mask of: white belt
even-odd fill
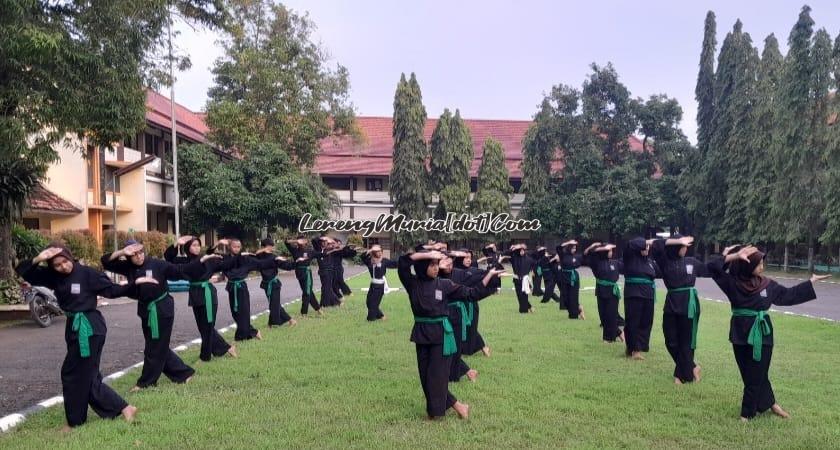
[[[379,279],[373,278],[369,281],[371,281],[371,284],[375,284],[384,285],[385,283],[385,279]]]

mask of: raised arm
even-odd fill
[[[29,283],[36,286],[42,286],[54,289],[55,285],[55,279],[51,269],[41,266],[40,263],[49,259],[61,252],[61,248],[51,247],[43,251],[33,259],[21,261],[15,270],[19,276]]]

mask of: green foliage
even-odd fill
[[[231,18],[230,31],[223,41],[225,53],[214,65],[215,84],[208,92],[207,118],[211,140],[225,149],[235,148],[246,154],[259,145],[271,144],[286,151],[295,163],[310,166],[314,164],[321,139],[333,134],[356,133],[353,107],[348,98],[349,86],[348,71],[340,65],[330,69],[327,54],[311,37],[314,25],[307,16],[298,15],[280,4],[265,0],[233,0],[229,2]]]
[[[15,254],[17,261],[22,261],[34,258],[45,248],[48,242],[44,235],[34,230],[28,230],[19,224],[12,227],[12,241]]]
[[[428,215],[427,205],[430,199],[427,184],[428,177],[425,162],[428,155],[428,149],[424,140],[424,131],[427,114],[422,102],[422,96],[416,77],[412,72],[409,80],[402,74],[395,93],[393,121],[393,137],[394,141],[393,164],[390,176],[390,193],[393,198],[395,213],[403,214],[409,219],[425,219]],[[425,240],[422,232],[407,233],[403,232],[396,235],[398,245],[406,245]]]
[[[18,280],[14,276],[13,277],[0,279],[0,304],[18,304],[23,302],[23,298],[21,295],[21,288]]]
[[[466,212],[469,199],[470,187],[470,170],[473,158],[473,144],[469,130],[457,110],[453,118],[447,108],[438,122],[430,143],[430,162],[429,185],[430,191],[438,194],[438,204],[434,214],[435,218],[444,219],[448,212],[461,213]]]
[[[45,237],[51,242],[59,242],[66,246],[71,252],[74,258],[83,264],[94,268],[101,269],[100,259],[103,253],[102,249],[97,242],[95,238],[87,228],[80,230],[66,230],[55,233],[45,233]]]
[[[477,173],[477,189],[470,208],[474,216],[489,212],[495,215],[505,213],[510,214],[510,195],[514,192],[509,180],[509,174],[505,162],[504,153],[501,143],[492,138],[487,138],[483,145],[481,162]],[[479,239],[487,241],[504,238],[505,236],[495,236],[489,235],[478,236]]]

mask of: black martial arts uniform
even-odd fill
[[[457,351],[456,337],[448,318],[448,300],[452,297],[476,301],[489,295],[490,291],[483,286],[476,288],[468,288],[445,279],[429,278],[426,273],[429,260],[413,262],[407,255],[399,257],[398,275],[408,294],[415,320],[410,340],[415,343],[420,381],[426,400],[426,411],[429,417],[441,417],[445,415],[446,410],[454,405],[457,400],[448,390],[448,386],[452,355]],[[415,269],[415,274],[410,273],[413,265]]]
[[[634,352],[648,352],[650,335],[654,316],[655,290],[655,278],[659,277],[659,268],[650,257],[642,256],[641,252],[646,248],[646,241],[642,238],[633,238],[626,244],[623,256],[625,283],[624,293],[625,297],[625,337],[626,351],[628,355]]]
[[[110,259],[112,253],[107,253],[101,257],[102,266],[106,270],[126,276],[130,283],[141,277],[153,277],[159,284],[146,284],[137,286],[136,294],[131,296],[138,300],[138,316],[141,320],[141,326],[145,342],[144,353],[144,361],[141,374],[136,383],[137,387],[144,388],[156,385],[162,372],[174,383],[183,383],[195,373],[194,369],[184,363],[178,355],[170,349],[170,342],[174,321],[174,301],[168,290],[168,280],[184,280],[200,276],[206,267],[198,260],[185,265],[175,265],[159,259],[146,256],[142,265],[136,265],[126,258]]]
[[[621,332],[619,321],[619,303],[621,296],[618,280],[623,270],[623,261],[615,259],[607,259],[608,251],[591,252],[584,257],[585,262],[591,269],[596,279],[596,287],[595,292],[602,329],[602,337],[604,341],[613,342],[620,336]]]
[[[366,297],[367,317],[367,321],[375,321],[385,317],[380,308],[381,303],[384,293],[386,272],[387,274],[387,268],[397,268],[397,262],[383,257],[380,262],[376,263],[373,262],[369,252],[362,254],[362,261],[367,266],[371,279],[369,289]]]
[[[799,304],[816,299],[813,283],[806,281],[789,288],[780,285],[774,281],[766,279],[766,286],[754,292],[746,292],[738,283],[735,277],[726,271],[727,265],[722,258],[713,258],[707,266],[714,280],[730,301],[733,315],[730,321],[730,330],[729,337],[744,385],[740,416],[746,418],[751,418],[770,409],[776,402],[769,378],[769,370],[774,346],[773,327],[768,312],[772,305],[787,306]]]
[[[694,358],[700,313],[699,295],[695,287],[696,277],[710,277],[706,264],[692,257],[679,257],[680,245],[665,246],[665,239],[658,239],[651,245],[652,253],[660,270],[665,285],[668,290],[663,310],[663,330],[666,347],[675,364],[674,377],[685,383],[695,381],[694,372],[695,365]]]
[[[534,265],[534,260],[531,258],[521,250],[514,250],[512,251],[506,251],[504,254],[510,256],[514,275],[514,285],[520,313],[527,313],[531,310],[532,306],[529,301],[528,296],[522,289],[523,278],[530,273]]]
[[[542,289],[544,277],[543,262],[548,260],[545,250],[536,250],[529,255],[535,262],[533,269],[533,285],[531,295],[543,297],[544,293],[543,288]]]
[[[276,262],[272,259],[266,260],[259,260],[252,255],[234,254],[224,256],[220,267],[227,280],[226,287],[231,313],[237,325],[234,340],[239,341],[256,338],[258,330],[251,324],[250,292],[247,283],[247,277],[250,272],[274,266]]]
[[[209,280],[218,269],[220,260],[209,260],[205,266],[205,270],[196,276],[190,276],[190,287],[188,295],[188,304],[192,309],[201,338],[200,357],[201,361],[210,361],[213,356],[219,357],[224,355],[229,351],[230,346],[215,328],[217,318],[218,304],[217,290]],[[199,260],[201,256],[195,255],[178,256],[176,246],[171,246],[165,251],[164,258],[169,262],[175,264],[187,264]],[[183,246],[188,249],[193,241]]]
[[[465,299],[461,299],[453,296],[449,300],[449,318],[455,334],[457,346],[457,351],[452,357],[450,376],[450,381],[457,382],[471,369],[462,358],[464,345],[467,340],[467,328],[473,320],[476,302]],[[441,278],[446,278],[457,284],[467,287],[478,287],[487,273],[483,271],[469,271],[454,266],[450,274],[441,273]]]
[[[480,309],[479,303],[474,303],[473,315],[471,324],[467,328],[467,340],[463,346],[462,353],[465,355],[473,355],[487,346],[485,341],[478,328],[479,327]],[[482,251],[487,258],[486,263],[486,270],[495,269],[504,270],[504,266],[499,261],[499,256],[492,249],[485,247]],[[494,277],[489,283],[487,287],[492,293],[496,293],[501,287],[501,281],[499,277]],[[476,259],[473,257],[473,267],[466,269],[471,272],[482,271],[478,268]]]
[[[107,331],[105,320],[97,309],[97,296],[115,298],[127,295],[136,288],[131,284],[123,286],[113,284],[105,274],[74,261],[72,271],[68,274],[61,274],[50,268],[33,264],[32,259],[20,263],[16,271],[23,279],[35,286],[43,286],[53,290],[60,307],[67,316],[64,336],[67,350],[61,369],[61,377],[65,416],[70,427],[83,425],[87,421],[88,405],[102,418],[117,418],[128,405],[112,388],[102,382],[102,375],[100,371],[100,361]]]
[[[312,276],[311,271],[311,260],[321,255],[320,253],[313,250],[308,250],[291,243],[291,241],[287,241],[287,246],[292,256],[295,266],[295,276],[299,283],[301,290],[301,314],[306,315],[310,306],[316,311],[320,310],[320,305],[314,293]],[[298,261],[301,257],[304,260]]]
[[[560,256],[560,261],[558,277],[558,283],[560,287],[562,299],[568,312],[568,317],[572,319],[579,319],[580,312],[579,301],[580,279],[577,269],[582,263],[581,255],[569,253],[568,251],[557,249]]]
[[[281,299],[281,292],[282,284],[278,276],[278,268],[289,271],[294,270],[296,265],[291,261],[276,261],[276,255],[268,253],[261,253],[255,257],[264,264],[260,269],[261,277],[261,282],[260,287],[265,291],[269,306],[269,311],[268,326],[280,326],[292,319],[283,307]],[[274,262],[274,265],[267,261]]]
[[[550,260],[554,257],[544,250],[537,263],[542,275],[545,286],[541,303],[547,303],[553,300],[562,304],[561,297],[556,293],[557,283],[557,279],[555,275],[555,271],[552,266],[554,265]]]
[[[340,268],[342,264],[342,258],[355,256],[356,251],[348,247],[344,247],[338,250],[322,252],[320,239],[316,238],[312,240],[313,246],[320,256],[318,259],[319,263],[319,275],[321,279],[321,307],[331,307],[340,305],[336,288],[338,284],[336,280],[340,275]]]

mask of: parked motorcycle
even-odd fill
[[[32,286],[25,283],[22,287],[22,294],[24,299],[29,306],[30,314],[34,321],[41,327],[49,327],[54,316],[60,316],[64,314],[59,306],[57,300],[52,291],[44,287],[38,286]]]

